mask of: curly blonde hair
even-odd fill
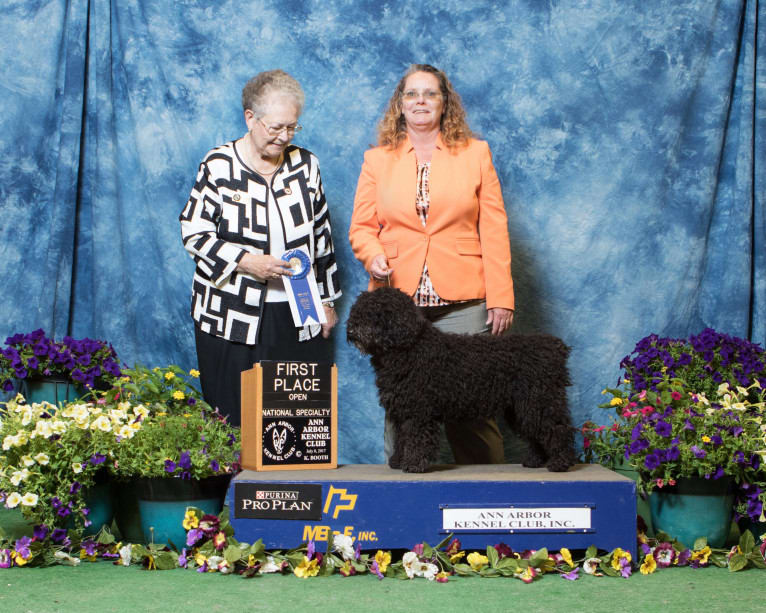
[[[465,144],[475,135],[468,126],[465,115],[465,111],[460,98],[444,72],[428,64],[412,64],[399,82],[389,102],[383,117],[378,125],[378,144],[394,149],[406,138],[406,127],[405,120],[402,110],[402,98],[407,78],[414,73],[421,72],[432,74],[438,79],[444,103],[440,126],[441,137],[445,144],[451,148]]]

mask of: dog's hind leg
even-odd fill
[[[388,461],[388,466],[393,469],[400,469],[402,460],[402,444],[403,436],[401,430],[401,424],[397,423],[393,423],[393,452]]]
[[[564,472],[568,470],[576,463],[576,455],[574,449],[574,439],[572,427],[568,424],[559,424],[554,426],[551,430],[548,443],[549,454],[549,458],[546,464],[547,469],[552,472]]]

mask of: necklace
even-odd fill
[[[282,155],[281,153],[270,169],[265,171],[258,167],[258,162],[262,159],[258,154],[251,133],[248,132],[249,141],[250,147],[249,146],[252,167],[257,173],[264,177],[269,177],[275,173],[282,163]]]

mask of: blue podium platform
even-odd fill
[[[422,474],[409,474],[380,465],[346,465],[326,470],[243,471],[232,481],[226,498],[236,539],[249,543],[261,538],[267,549],[291,548],[313,539],[319,548],[337,532],[350,535],[366,549],[408,549],[422,541],[434,545],[453,532],[465,548],[480,549],[503,541],[516,551],[528,549],[585,549],[591,545],[607,551],[619,546],[636,554],[636,489],[633,481],[598,465],[577,465],[565,474],[509,465],[437,466]]]

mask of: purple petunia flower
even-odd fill
[[[164,470],[168,473],[172,473],[176,471],[177,465],[172,460],[168,459],[166,460],[165,461]]]
[[[306,556],[310,561],[314,557],[315,549],[315,544],[313,540],[309,540],[308,544],[307,545],[307,552]]]
[[[723,442],[723,441],[721,436],[716,434],[716,435],[711,436],[711,442],[716,446],[720,446]]]
[[[672,426],[667,422],[663,420],[659,420],[655,426],[655,430],[657,434],[663,437],[669,437],[672,433]]]
[[[51,536],[51,540],[56,543],[61,543],[66,539],[67,535],[67,530],[58,528],[52,532]]]
[[[644,465],[648,470],[652,470],[656,468],[660,465],[660,459],[655,450],[651,453],[646,456],[644,460]]]
[[[178,565],[183,568],[188,568],[188,561],[186,548],[183,548],[181,553],[179,554],[178,561]]]
[[[96,553],[97,543],[92,540],[86,540],[81,542],[81,546],[85,551],[86,555],[92,556]]]
[[[384,575],[381,572],[378,565],[377,561],[373,561],[373,562],[370,569],[380,580],[384,579]]]
[[[34,526],[33,535],[35,541],[41,541],[47,537],[49,530],[47,526],[43,524]]]
[[[73,495],[78,493],[81,489],[82,487],[80,483],[76,481],[74,481],[71,485],[69,489],[69,493]]]
[[[213,472],[217,473],[220,469],[220,465],[218,461],[214,459],[210,461],[210,467]]]
[[[702,449],[695,445],[694,444],[691,448],[691,450],[697,459],[701,459],[705,458],[707,454],[707,452],[703,449]]]
[[[103,454],[97,453],[92,455],[90,459],[90,463],[93,465],[98,465],[102,464],[106,460],[106,456]]]
[[[178,464],[178,466],[186,470],[190,469],[192,466],[192,464],[190,456],[190,452],[184,450],[181,454]]]

